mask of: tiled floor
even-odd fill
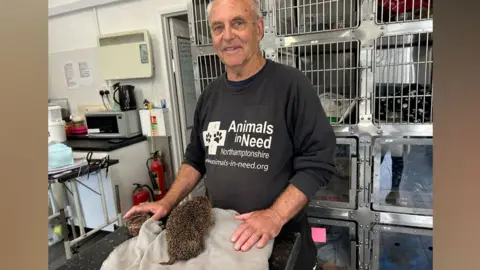
[[[64,243],[60,242],[50,247],[48,251],[49,255],[49,270],[53,270],[63,265],[66,261]],[[109,233],[101,231],[83,241],[79,247],[78,251],[81,252],[83,251],[104,237]],[[80,234],[77,232],[77,236]]]

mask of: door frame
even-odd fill
[[[195,110],[199,96],[194,85],[194,73],[193,58],[188,61],[188,65],[191,69],[192,73],[191,76],[184,77],[185,74],[182,69],[182,63],[180,60],[181,57],[179,49],[179,42],[185,42],[188,47],[188,50],[191,56],[191,45],[190,30],[188,22],[185,23],[175,18],[169,18],[170,25],[170,35],[171,39],[170,43],[173,56],[173,61],[175,84],[176,86],[177,102],[179,109],[178,111],[180,118],[181,135],[182,151],[185,151],[190,140],[188,134],[190,129],[190,134],[193,128],[193,123],[188,123],[191,116],[193,121],[194,115],[189,114],[191,108],[187,108],[187,103],[189,106],[193,105],[193,110]],[[195,104],[188,103],[189,100],[187,99],[185,94],[191,90],[195,96]],[[190,79],[194,89],[185,88],[185,82]],[[181,30],[175,27],[179,22]],[[184,65],[183,68],[187,68]]]
[[[168,92],[170,96],[170,108],[173,130],[172,134],[173,178],[174,180],[179,170],[182,161],[183,151],[181,134],[182,130],[179,110],[180,110],[178,101],[176,81],[173,72],[172,58],[173,58],[170,40],[170,26],[169,19],[176,16],[188,14],[187,3],[168,7],[157,10],[157,16],[159,28],[163,41],[163,56],[165,57],[168,88],[169,88]]]

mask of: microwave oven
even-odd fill
[[[85,123],[87,127],[88,137],[95,138],[116,138],[125,139],[141,135],[141,124],[138,110],[131,110],[129,111],[109,111],[87,112],[85,115]]]

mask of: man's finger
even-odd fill
[[[248,219],[252,214],[254,212],[251,212],[247,213],[235,216],[235,219],[240,220]]]
[[[248,240],[241,248],[241,250],[245,252],[246,251],[250,250],[260,238],[261,237],[259,233],[253,233],[251,237]]]
[[[125,214],[123,218],[126,219],[130,218],[130,216],[131,216],[137,212],[138,212],[138,206],[135,206],[133,207]]]
[[[162,219],[162,213],[163,212],[159,211],[155,213],[152,218],[155,220],[160,220],[161,217]]]
[[[240,250],[240,249],[245,243],[252,235],[253,233],[253,229],[249,227],[245,230],[243,232],[235,243],[234,248],[236,250]]]
[[[263,248],[268,242],[270,240],[268,235],[267,234],[263,234],[260,240],[258,241],[257,246],[259,248]]]
[[[236,242],[240,235],[244,232],[247,227],[248,227],[246,223],[242,223],[237,229],[233,235],[232,234],[231,240],[232,242]]]

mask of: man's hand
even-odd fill
[[[272,239],[274,239],[279,233],[284,224],[283,219],[275,210],[269,208],[264,210],[256,211],[236,216],[236,219],[244,221],[239,227],[233,235],[231,240],[235,243],[234,248],[235,250],[248,251],[258,242],[257,247],[262,248]]]
[[[134,206],[125,214],[124,219],[128,219],[135,214],[140,213],[150,213],[154,214],[153,217],[154,219],[158,220],[165,216],[170,212],[171,208],[170,204],[165,201],[166,200],[162,200],[160,201],[147,203],[145,204]]]
[[[196,185],[201,178],[201,174],[196,169],[191,166],[186,164],[182,164],[179,172],[169,191],[165,195],[162,200],[156,202],[152,202],[132,207],[129,211],[125,214],[124,219],[128,219],[132,216],[137,213],[154,213],[153,218],[158,220],[166,216],[178,202],[186,196]]]
[[[234,248],[237,250],[247,251],[258,242],[257,247],[262,248],[272,239],[274,239],[280,232],[281,228],[303,208],[308,201],[304,193],[291,184],[287,188],[277,199],[272,206],[264,210],[256,211],[237,216],[235,218],[244,221],[233,235],[231,240],[235,243]]]

